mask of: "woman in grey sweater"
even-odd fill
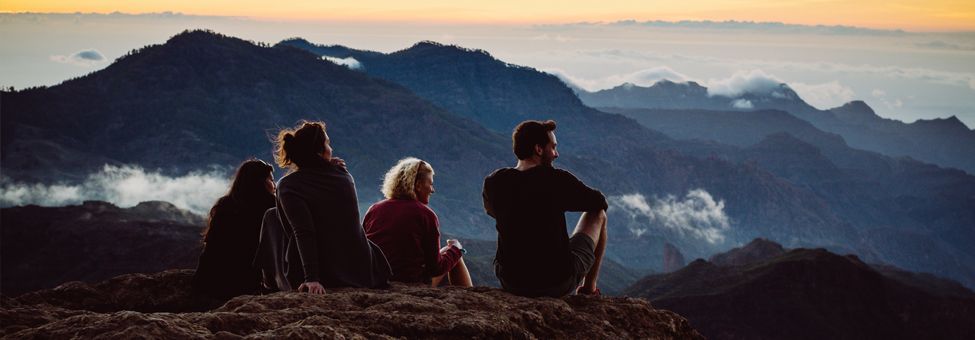
[[[294,129],[285,129],[279,132],[276,142],[276,161],[279,166],[290,171],[278,184],[277,207],[283,227],[294,236],[304,272],[304,281],[297,290],[323,295],[325,287],[358,287],[377,288],[386,287],[391,274],[389,265],[380,248],[368,240],[360,223],[355,183],[341,159],[333,157],[324,122],[302,122]]]

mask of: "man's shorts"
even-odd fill
[[[595,245],[592,239],[584,233],[580,233],[573,236],[569,239],[570,274],[568,278],[557,284],[543,289],[519,289],[505,285],[503,278],[501,281],[503,288],[508,291],[518,295],[534,297],[540,296],[559,297],[574,294],[576,290],[587,274],[595,261]]]

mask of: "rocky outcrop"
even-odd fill
[[[172,270],[159,273],[123,275],[94,285],[77,282],[68,283],[52,289],[29,293],[13,299],[5,298],[0,301],[0,334],[5,338],[134,338],[216,338],[227,339],[268,337],[281,338],[601,338],[702,338],[685,319],[673,312],[654,309],[645,299],[574,296],[561,299],[518,297],[493,288],[434,288],[397,284],[386,290],[360,289],[329,289],[325,295],[317,296],[301,293],[284,292],[257,296],[239,296],[223,304],[199,298],[187,293],[193,270]]]
[[[664,248],[663,256],[664,262],[663,264],[664,272],[671,272],[679,269],[685,266],[686,263],[683,255],[677,247],[668,242],[669,243],[665,243]]]
[[[746,246],[723,254],[721,263],[698,259],[678,271],[644,277],[623,293],[629,296],[646,297],[656,306],[674,311],[688,318],[696,329],[710,339],[971,339],[975,333],[975,295],[957,283],[927,275],[884,269],[892,275],[880,272],[853,255],[840,256],[823,249],[795,249],[784,251],[780,245],[766,240],[757,240]]]
[[[165,202],[144,202],[132,208],[121,208],[107,202],[87,201],[80,205],[61,207],[42,207],[34,205],[2,209],[0,235],[0,292],[11,297],[26,292],[54,287],[65,282],[79,280],[89,282],[97,282],[128,273],[151,273],[174,268],[180,269],[195,268],[200,251],[203,219]]]

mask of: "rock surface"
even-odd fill
[[[257,296],[241,296],[221,304],[187,294],[193,270],[170,270],[161,273],[124,275],[93,285],[73,281],[52,289],[0,300],[0,334],[5,338],[31,339],[38,338],[213,338],[228,339],[273,337],[278,338],[579,338],[595,339],[640,338],[702,338],[684,318],[672,312],[654,309],[646,300],[631,298],[605,298],[576,296],[559,299],[544,298],[534,299],[514,296],[492,288],[434,288],[397,284],[386,290],[360,289],[329,289],[325,295],[317,296],[300,293],[279,293]]]

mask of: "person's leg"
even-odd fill
[[[593,263],[585,277],[583,285],[579,292],[586,293],[591,293],[596,291],[599,271],[604,254],[607,240],[607,217],[605,211],[600,210],[598,213],[590,212],[583,213],[578,222],[573,235],[582,233],[590,237],[595,245],[594,254],[595,259]]]
[[[447,276],[451,285],[455,286],[464,287],[473,287],[471,278],[467,267],[462,257],[453,268],[449,272]]]
[[[431,287],[435,287],[433,288],[439,287],[441,283],[444,279],[448,277],[448,273],[444,273],[443,275],[437,276],[431,278]]]

